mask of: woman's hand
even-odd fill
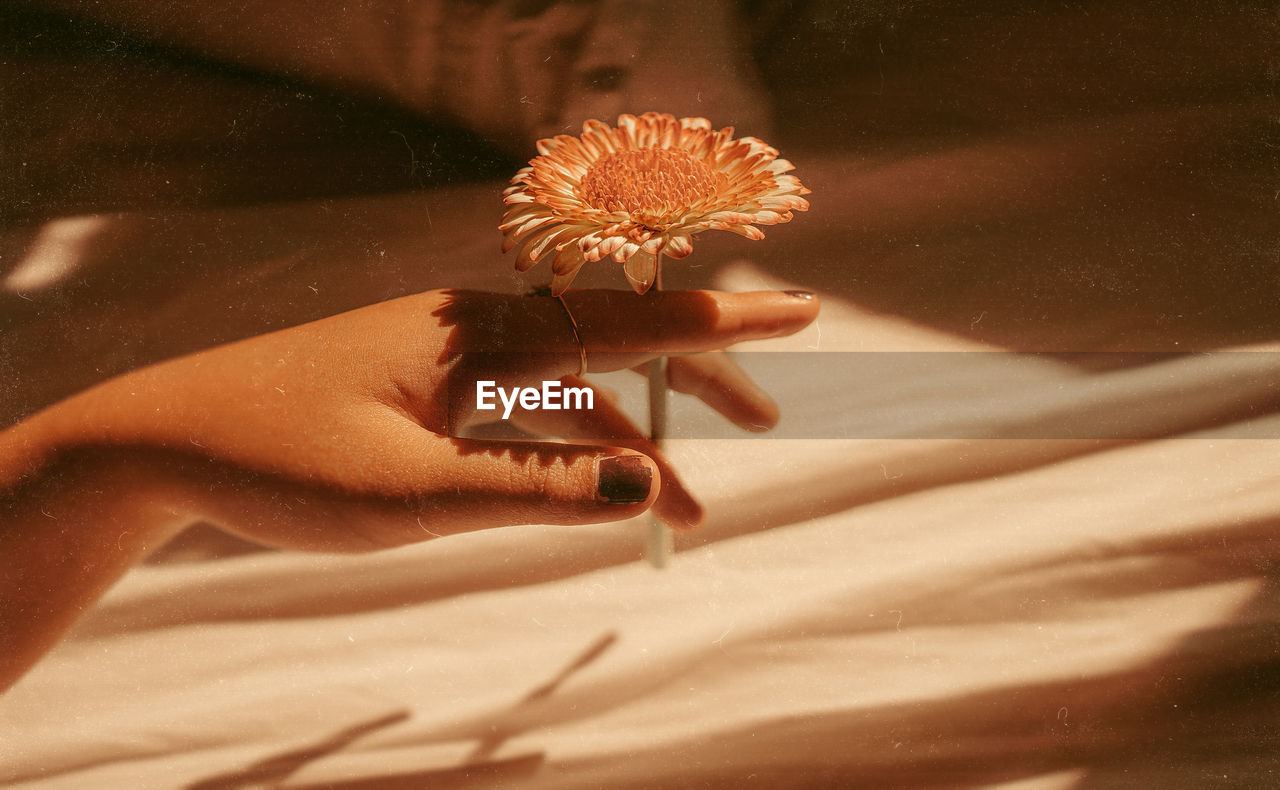
[[[650,507],[677,529],[697,526],[703,514],[656,450],[602,392],[596,394],[593,410],[517,411],[511,420],[532,432],[567,437],[571,444],[466,439],[473,426],[500,413],[476,411],[476,381],[490,381],[506,389],[554,380],[579,387],[580,351],[568,315],[556,299],[455,291],[434,291],[383,303],[144,368],[99,384],[0,433],[0,601],[6,616],[0,618],[0,689],[54,642],[80,611],[143,554],[193,519],[210,521],[261,543],[293,549],[357,551],[394,546],[469,530],[524,523],[582,524],[631,517]],[[593,372],[635,367],[657,355],[713,351],[740,341],[793,333],[815,319],[819,305],[811,296],[780,293],[667,292],[640,297],[629,292],[579,291],[565,295]],[[672,360],[672,387],[695,393],[744,427],[765,428],[777,418],[774,405],[722,356],[698,355]]]
[[[577,524],[628,518],[655,503],[658,514],[676,529],[697,526],[702,512],[648,441],[601,393],[590,410],[518,411],[512,421],[537,433],[567,437],[575,444],[499,442],[462,438],[468,428],[501,413],[476,411],[476,382],[487,380],[507,389],[556,379],[577,387],[580,353],[568,316],[556,299],[472,292],[434,291],[375,305],[133,372],[67,400],[35,420],[49,446],[63,452],[92,447],[165,454],[186,493],[173,507],[277,547],[325,550],[355,550],[391,546],[479,528],[525,523]],[[593,372],[637,366],[656,355],[709,351],[743,340],[792,333],[812,321],[819,307],[813,299],[771,292],[732,295],[703,292],[670,292],[642,298],[626,292],[580,291],[567,295]],[[695,392],[743,424],[768,425],[777,417],[769,401],[724,360],[695,358],[675,364],[673,384]]]

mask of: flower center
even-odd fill
[[[649,221],[659,221],[663,215],[691,207],[696,202],[715,193],[715,178],[710,168],[684,149],[644,148],[609,154],[594,162],[581,179],[579,193],[582,199],[594,208],[611,212],[622,211],[634,216],[640,214],[647,225]]]

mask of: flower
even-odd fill
[[[504,193],[503,252],[520,245],[515,268],[524,272],[553,251],[551,292],[557,296],[567,288],[585,262],[598,262],[607,256],[620,263],[635,292],[643,294],[654,284],[662,256],[680,260],[692,253],[692,236],[707,230],[727,230],[757,241],[765,236],[756,226],[790,222],[794,211],[808,210],[808,202],[801,196],[810,192],[791,174],[794,166],[761,140],[752,137],[734,138],[732,126],[714,132],[705,118],[681,118],[650,112],[639,116],[621,115],[615,128],[596,120],[586,120],[581,137],[562,135],[537,142],[538,155],[515,175]]]

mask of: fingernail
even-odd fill
[[[633,504],[643,502],[648,498],[653,483],[653,471],[646,459],[641,456],[619,456],[602,459],[597,464],[597,494],[600,501],[610,504]]]
[[[795,298],[807,300],[812,300],[816,297],[813,292],[801,290],[785,290],[784,293]]]

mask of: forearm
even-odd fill
[[[164,477],[142,451],[122,449],[96,450],[85,448],[58,450],[32,439],[33,432],[20,425],[0,433],[0,467],[7,472],[0,490],[0,691],[6,689],[52,647],[81,614],[133,564],[170,536],[182,520],[165,491]]]

